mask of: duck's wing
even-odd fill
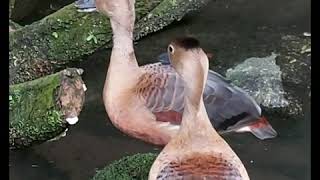
[[[277,136],[277,133],[265,118],[261,116],[261,109],[254,99],[248,95],[245,91],[238,87],[230,84],[222,76],[217,73],[213,71],[209,70],[208,76],[204,92],[204,101],[207,112],[209,117],[217,130],[221,132],[228,132],[232,131],[243,132],[250,132],[254,134],[257,138],[262,139],[272,138]]]
[[[224,130],[230,126],[234,123],[239,124],[241,120],[243,123],[249,121],[253,121],[259,118],[261,114],[261,110],[257,103],[245,92],[239,88],[235,86],[230,85],[222,76],[210,70],[208,74],[207,80],[204,92],[204,101],[208,115],[209,115],[210,119],[214,119],[215,127]],[[233,122],[230,121],[233,117]],[[235,117],[240,116],[237,118]]]
[[[161,62],[161,64],[166,65],[170,65],[171,64],[169,58],[168,53],[162,53],[157,57],[157,61]]]
[[[227,80],[219,74],[209,69],[209,71],[206,84],[203,97],[205,106],[209,117],[212,123],[217,130],[223,133],[224,132],[236,131],[243,132],[249,131],[250,132],[260,139],[274,138],[277,134],[276,132],[265,118],[261,118],[261,110],[259,106],[254,99],[250,96],[243,90],[237,86],[231,85],[230,81]],[[167,53],[163,53],[158,56],[158,61],[168,66],[170,65],[170,61]]]
[[[137,85],[137,91],[138,95],[144,99],[148,109],[154,113],[161,113],[166,112],[166,116],[170,112],[182,113],[184,105],[184,84],[182,79],[170,65],[163,65],[160,63],[155,63],[153,64],[149,64],[141,67],[143,74],[140,78],[139,82]],[[166,121],[164,116],[161,116],[165,119],[160,121]],[[169,116],[174,115],[173,113]]]
[[[210,119],[212,119],[215,127],[222,130],[225,130],[236,123],[239,125],[245,121],[253,121],[259,118],[261,114],[261,109],[253,99],[245,92],[241,89],[235,86],[230,85],[230,82],[217,73],[209,69],[209,71],[206,84],[203,97],[204,97],[204,102]],[[170,66],[169,58],[167,53],[162,53],[157,58],[163,65]]]

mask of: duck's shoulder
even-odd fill
[[[148,64],[140,67],[142,72],[140,77],[139,80],[138,84],[140,87],[144,87],[144,85],[149,86],[161,86],[161,87],[166,85],[168,81],[174,80],[177,79],[177,74],[174,70],[170,65],[163,65],[160,63],[155,63],[151,64]]]
[[[158,180],[165,179],[181,179],[179,178],[186,179],[184,178],[191,179],[204,179],[202,178],[211,179],[228,179],[232,180],[235,179],[239,179],[241,176],[240,172],[236,165],[235,165],[230,161],[226,160],[222,154],[219,153],[215,154],[193,153],[180,159],[169,162],[168,164],[161,169],[157,177]]]
[[[141,66],[140,65],[141,70],[146,73],[160,74],[163,73],[171,73],[176,71],[172,68],[172,66],[170,65],[165,65],[159,62],[157,63],[148,64]]]

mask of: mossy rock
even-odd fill
[[[78,116],[82,108],[84,101],[84,95],[83,83],[81,76],[83,70],[74,68],[69,68],[57,73],[34,80],[14,85],[10,85],[9,90],[9,144],[10,149],[19,149],[29,147],[55,138],[66,130],[69,126],[66,120],[71,112]]]
[[[91,179],[94,180],[147,180],[148,178],[149,171],[153,163],[157,156],[157,154],[153,153],[140,153],[133,155],[124,157],[119,160],[115,161],[109,165],[102,169],[97,171],[96,175]]]
[[[74,4],[70,4],[38,21],[20,28],[9,35],[9,84],[15,84],[33,80],[51,74],[69,66],[73,62],[79,61],[84,57],[93,53],[97,50],[104,47],[112,48],[112,31],[109,19],[105,16],[98,12],[88,13],[79,13]],[[173,22],[179,20],[183,17],[190,11],[197,10],[204,6],[210,0],[191,0],[187,1],[183,0],[137,0],[135,4],[136,18],[134,33],[134,40],[138,40],[143,37],[149,34],[160,30],[167,26]]]

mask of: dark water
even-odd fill
[[[37,3],[31,12],[29,13],[24,17],[20,19],[20,18],[14,21],[21,25],[28,25],[34,22],[39,20],[44,17],[52,13],[53,13],[63,7],[74,2],[76,0],[48,0],[42,1],[44,0],[39,0],[35,3]]]
[[[151,60],[148,62],[153,62],[154,57],[165,50],[168,43],[172,38],[183,34],[192,34],[200,40],[205,50],[214,53],[215,59],[211,64],[211,68],[222,74],[229,68],[249,57],[269,55],[272,51],[278,47],[281,35],[286,34],[300,35],[305,31],[310,32],[310,0],[272,0],[268,1],[262,0],[221,0],[212,2],[200,13],[191,15],[180,22],[160,32],[141,40],[136,46],[137,59]],[[142,152],[157,151],[155,147],[124,135],[112,126],[105,112],[101,96],[110,50],[103,50],[96,53],[81,63],[77,65],[85,70],[84,79],[88,88],[86,102],[78,123],[68,131],[68,135],[58,141],[45,143],[23,151],[10,152],[10,180],[36,180],[41,179],[56,180],[86,180],[94,175],[96,168],[101,168],[112,161],[127,155]],[[270,114],[269,119],[274,128],[278,131],[279,137],[271,140],[259,141],[250,134],[234,134],[226,135],[225,138],[242,160],[246,167],[252,180],[310,180],[310,103],[307,87],[296,93],[303,99],[303,114],[296,117],[286,117]]]

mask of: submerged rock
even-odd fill
[[[302,117],[305,113],[304,106],[307,102],[310,102],[311,82],[311,38],[307,36],[303,36],[291,35],[284,34],[281,38],[280,46],[277,51],[280,55],[277,59],[277,63],[281,69],[282,77],[283,87],[286,93],[286,97],[289,102],[289,106],[285,111],[290,115],[294,115]]]
[[[247,59],[242,63],[233,68],[228,69],[226,73],[226,77],[234,84],[242,88],[251,96],[256,100],[258,104],[271,108],[280,107],[286,107],[290,103],[285,99],[284,94],[285,93],[283,89],[281,75],[280,67],[276,64],[276,60],[277,54],[272,53],[271,56],[264,57],[260,58],[256,57],[252,57]]]

